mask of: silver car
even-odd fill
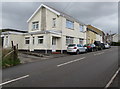
[[[107,43],[105,43],[105,48],[110,48],[110,45]]]
[[[67,52],[70,53],[74,53],[78,54],[82,52],[86,52],[86,47],[85,47],[81,44],[69,44],[67,48]]]

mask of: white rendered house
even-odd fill
[[[4,48],[9,47],[11,47],[11,41],[14,41],[14,44],[18,44],[18,49],[21,50],[38,51],[43,51],[47,53],[48,52],[54,52],[58,51],[62,53],[66,51],[67,47],[67,45],[72,43],[79,44],[86,44],[86,25],[82,23],[70,16],[66,14],[52,8],[46,5],[42,4],[39,7],[32,15],[28,20],[28,31],[27,33],[15,32],[3,32],[2,35],[3,39],[4,37],[4,42],[3,46]]]

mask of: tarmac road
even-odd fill
[[[113,48],[102,50],[103,51],[92,52],[76,55],[72,55],[64,57],[56,58],[48,60],[40,61],[35,62],[26,64],[19,65],[11,68],[5,69],[3,71],[3,84],[0,84],[4,87],[105,87],[108,83],[118,68],[118,47],[111,47]]]

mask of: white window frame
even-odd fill
[[[57,38],[56,37],[52,37],[52,45],[57,45],[57,41],[56,43]]]
[[[25,37],[25,43],[26,45],[30,44],[30,37]],[[28,44],[27,42],[28,40]]]
[[[38,44],[43,44],[44,38],[43,40],[44,36],[38,36],[38,40]],[[42,40],[42,43],[39,43],[40,41],[39,40]]]
[[[82,32],[84,31],[83,25],[79,25],[79,29],[81,33]]]
[[[8,45],[8,36],[6,36],[5,46],[6,45]]]
[[[83,44],[84,40],[85,39],[79,38],[79,44]]]
[[[74,29],[74,26],[74,21],[69,21],[71,20],[66,19],[66,28],[70,29]],[[67,26],[69,25],[73,25],[73,26],[69,27]]]
[[[35,37],[32,38],[33,42],[32,42],[34,46],[35,42]]]
[[[52,24],[53,22],[52,27],[55,28],[56,26],[56,18],[53,18],[52,21],[53,21]]]
[[[34,30],[38,30],[39,28],[39,21],[35,21],[37,22],[32,22],[32,29]]]
[[[73,44],[74,42],[74,37],[72,37],[66,36],[66,45]]]

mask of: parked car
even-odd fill
[[[69,44],[67,48],[67,53],[74,53],[78,54],[82,52],[86,52],[86,48],[85,46],[84,48],[82,44]]]
[[[95,44],[85,44],[84,47],[87,47],[87,51],[90,52],[97,51],[97,48]]]
[[[103,43],[101,43],[102,47],[102,49],[105,49],[105,44]]]
[[[100,41],[95,41],[94,43],[96,46],[98,50],[102,50],[103,48],[103,47]]]
[[[105,48],[110,48],[110,45],[107,43],[105,43]]]

